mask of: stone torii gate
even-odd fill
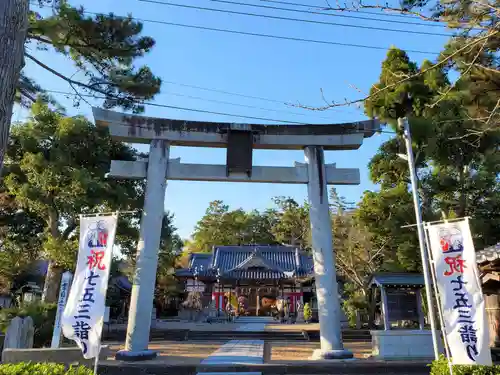
[[[168,180],[281,183],[307,184],[311,226],[313,255],[321,341],[321,349],[315,352],[314,358],[333,359],[351,358],[353,354],[343,348],[340,320],[341,314],[332,241],[331,221],[329,213],[327,185],[355,185],[360,183],[359,169],[337,169],[335,164],[325,165],[324,150],[343,150],[358,149],[366,138],[372,136],[378,128],[378,123],[372,120],[345,124],[311,125],[266,125],[202,122],[174,120],[131,115],[93,108],[96,125],[108,127],[112,138],[126,142],[150,144],[149,159],[133,161],[112,160],[109,177],[125,179],[147,179],[144,207],[140,225],[140,235],[137,251],[137,265],[134,277],[127,332],[126,349],[118,354],[116,358],[132,360],[153,358],[156,354],[148,349],[161,226],[163,216],[166,184]],[[227,165],[188,164],[177,159],[169,159],[169,145],[179,146],[227,148]],[[306,163],[297,163],[290,167],[252,166],[252,149],[304,150]]]

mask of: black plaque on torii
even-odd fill
[[[245,174],[250,178],[252,174],[253,139],[253,134],[251,125],[247,124],[231,124],[228,130],[226,160],[226,177],[233,173],[240,173]]]

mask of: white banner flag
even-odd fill
[[[479,280],[476,262],[475,251],[469,226],[468,220],[427,226],[437,280],[447,340],[450,350],[453,364],[476,365],[492,365],[489,343],[488,323],[485,308],[485,304]]]
[[[74,278],[62,319],[62,328],[64,336],[75,341],[82,351],[85,359],[96,358],[99,354],[105,307],[105,301],[110,267],[117,223],[117,214],[112,216],[80,217],[80,238],[78,258]]]

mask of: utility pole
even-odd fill
[[[24,46],[28,28],[29,0],[0,0],[0,109],[0,172],[3,165],[4,157],[8,141],[11,121],[16,90],[18,86],[19,79],[21,71],[24,65]]]
[[[432,294],[431,281],[429,267],[429,262],[425,246],[425,237],[419,198],[418,193],[418,185],[416,175],[415,166],[410,129],[408,121],[406,117],[402,118],[398,118],[398,127],[403,130],[403,135],[405,142],[407,154],[407,158],[409,169],[416,220],[421,257],[423,271],[426,291],[426,298],[429,311],[429,315],[433,342],[435,359],[439,359],[439,350],[436,326],[434,306],[432,300]]]

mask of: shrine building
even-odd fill
[[[269,310],[262,305],[263,298],[274,299],[278,297],[283,297],[290,300],[290,311],[295,312],[297,302],[310,303],[313,310],[317,310],[317,305],[314,286],[314,273],[312,256],[299,248],[291,246],[251,245],[243,246],[216,246],[211,253],[191,253],[188,268],[176,270],[176,277],[181,281],[185,282],[185,292],[196,291],[202,293],[202,303],[205,308],[213,301],[217,309],[224,309],[228,296],[237,298],[245,296],[248,304],[247,315],[269,315]]]

